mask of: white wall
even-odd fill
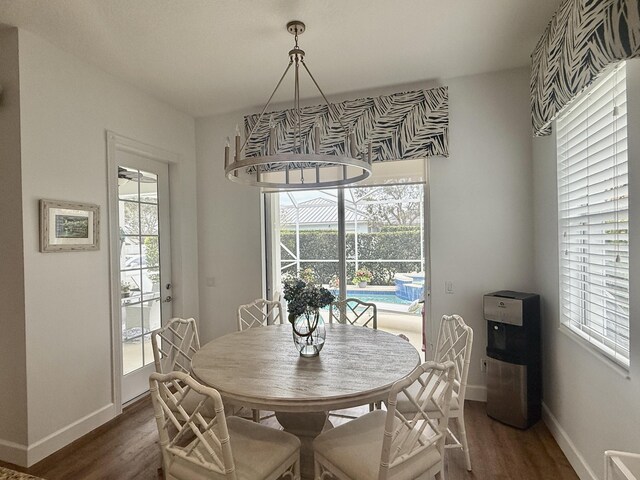
[[[469,376],[469,398],[484,399],[485,374],[480,372],[480,358],[485,356],[486,341],[486,325],[482,310],[482,294],[503,289],[533,291],[531,176],[531,144],[529,102],[529,69],[523,68],[476,76],[450,79],[442,83],[449,85],[450,117],[450,157],[446,159],[432,159],[430,165],[432,297],[432,317],[435,321],[446,313],[459,313],[474,330],[474,345]],[[455,294],[451,295],[444,293],[445,281],[453,281]]]
[[[601,357],[559,329],[558,228],[555,136],[536,138],[533,143],[535,226],[535,269],[536,287],[542,295],[544,358],[543,362],[544,396],[547,423],[581,479],[603,478],[603,451],[613,449],[640,452],[640,321],[640,305],[636,301],[640,296],[640,244],[636,240],[640,238],[640,165],[638,161],[640,154],[640,59],[628,62],[628,134],[629,142],[630,218],[631,354],[631,367],[628,378]]]
[[[179,163],[171,166],[172,263],[175,302],[174,315],[198,316],[195,172],[195,126],[193,118],[175,110],[105,73],[84,63],[28,32],[19,30],[20,62],[23,206],[24,210],[24,265],[26,300],[26,337],[29,463],[36,461],[112,417],[110,300],[109,283],[109,245],[107,207],[106,129],[180,155]],[[95,203],[101,207],[101,249],[95,252],[42,254],[38,252],[38,200],[42,198]]]
[[[236,124],[242,125],[243,113],[234,113],[196,120],[197,167],[198,217],[198,251],[200,283],[200,335],[203,343],[214,338],[237,330],[236,312],[238,307],[262,296],[260,195],[258,189],[233,183],[225,178],[223,166],[225,139],[234,135]]]
[[[486,328],[482,313],[482,294],[499,289],[531,290],[533,283],[531,181],[531,145],[528,84],[528,67],[496,73],[349,93],[331,97],[332,101],[445,85],[449,86],[450,116],[450,158],[435,158],[430,161],[432,277],[433,284],[432,317],[437,320],[445,313],[460,313],[474,329],[476,337],[470,375],[471,396],[484,399],[484,377],[479,368],[486,344]],[[259,197],[257,189],[236,185],[224,179],[222,168],[224,138],[234,133],[236,123],[242,122],[242,112],[197,120],[199,232],[199,251],[201,280],[200,307],[203,341],[236,330],[235,313],[237,306],[260,295],[262,282]],[[454,281],[455,295],[444,295],[444,281]],[[215,278],[213,287],[206,287],[206,276]]]
[[[27,435],[26,423],[27,415],[26,353],[25,340],[25,303],[23,264],[22,205],[22,189],[20,159],[20,109],[18,31],[14,28],[4,28],[0,26],[0,85],[4,89],[0,99],[0,177],[2,183],[0,197],[0,290],[4,294],[0,312],[0,382],[0,406],[0,458],[7,457],[17,449],[23,457],[25,452],[18,447],[26,445]]]

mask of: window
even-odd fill
[[[432,338],[423,334],[422,307],[415,302],[424,297],[429,285],[427,253],[426,192],[426,167],[424,159],[377,162],[371,177],[357,186],[338,189],[273,192],[265,194],[265,239],[268,292],[282,291],[282,279],[288,275],[295,275],[322,285],[331,290],[336,297],[357,299],[377,304],[377,328],[396,334],[403,334],[418,349],[422,349],[425,338]],[[327,312],[321,312],[328,322]]]
[[[562,324],[587,341],[601,352],[625,368],[629,368],[629,261],[627,123],[626,84],[625,65],[621,63],[605,74],[574,101],[557,121],[558,184],[560,271],[560,316]]]

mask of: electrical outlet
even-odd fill
[[[480,368],[481,372],[486,372],[487,370],[487,359],[484,357],[482,357],[481,360],[481,364]]]
[[[454,292],[454,285],[452,281],[445,281],[445,293],[448,294],[453,294]]]

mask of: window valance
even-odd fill
[[[535,136],[549,135],[551,131],[551,123],[565,106],[577,95],[591,84],[608,65],[627,59],[640,56],[640,2],[636,0],[566,0],[560,7],[552,19],[532,54],[531,101],[533,127]]]
[[[346,101],[332,105],[347,129],[354,131],[358,148],[364,148],[369,142],[373,142],[373,162],[421,158],[438,155],[448,157],[448,87],[443,87]],[[267,153],[270,124],[275,128],[277,150],[281,153],[292,153],[294,132],[298,122],[294,110],[284,110],[266,114],[245,147],[247,156],[255,156]],[[316,120],[320,120],[321,142],[322,153],[344,154],[345,133],[326,105],[301,108],[301,129],[303,141],[312,146],[310,138]],[[246,133],[250,131],[259,118],[258,113],[244,117]]]

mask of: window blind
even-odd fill
[[[560,271],[560,317],[562,323],[620,365],[629,368],[629,265],[627,123],[626,80],[625,64],[621,63],[605,74],[577,99],[557,121],[558,180]]]

